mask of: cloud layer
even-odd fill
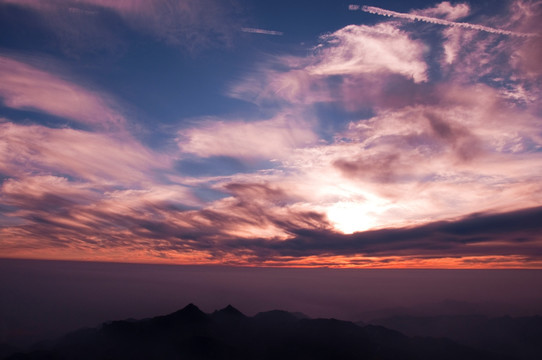
[[[541,241],[542,189],[541,77],[535,45],[538,37],[504,36],[539,32],[539,9],[535,3],[514,2],[506,14],[477,18],[486,25],[457,25],[456,20],[472,15],[467,5],[444,3],[394,16],[449,25],[434,33],[421,32],[416,25],[391,20],[371,25],[346,25],[320,36],[307,51],[269,54],[223,87],[230,101],[241,101],[250,111],[198,117],[165,126],[158,117],[148,124],[137,124],[113,94],[76,77],[76,69],[60,70],[60,64],[37,56],[0,54],[0,97],[7,114],[0,120],[0,246],[3,256],[126,261],[291,266],[398,267],[542,267]],[[18,6],[29,8],[45,17],[66,7],[82,16],[102,16],[104,11],[115,12],[132,29],[145,32],[169,44],[176,41],[212,44],[218,38],[228,41],[230,25],[217,22],[217,3],[122,1],[47,2],[19,1]],[[490,24],[507,17],[506,27],[518,32],[495,30]],[[143,140],[156,130],[168,133],[150,141]],[[208,25],[210,32],[189,35]],[[366,8],[380,15],[388,10]]]

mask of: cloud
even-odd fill
[[[94,188],[88,184],[80,182],[70,182],[67,178],[49,175],[39,175],[35,176],[31,176],[18,180],[12,178],[4,181],[1,187],[0,198],[3,204],[17,210],[10,214],[19,217],[25,217],[30,213],[42,213],[47,214],[64,212],[77,205],[88,204],[92,203],[100,198],[100,193]]]
[[[285,190],[275,185],[262,183],[232,183],[226,187],[233,196],[201,210],[183,209],[178,201],[187,196],[174,188],[158,188],[138,191],[126,190],[99,194],[90,187],[72,184],[66,179],[48,176],[30,178],[23,182],[11,180],[3,185],[3,202],[20,208],[16,214],[26,220],[24,225],[0,228],[3,235],[1,244],[5,254],[24,253],[24,249],[41,249],[40,251],[59,255],[91,253],[104,259],[114,259],[118,252],[130,253],[137,259],[148,261],[158,256],[177,261],[243,264],[286,264],[325,265],[326,261],[336,266],[341,263],[345,265],[376,264],[382,261],[390,266],[397,264],[439,264],[423,259],[440,259],[441,265],[456,257],[455,265],[470,267],[480,265],[487,256],[493,258],[486,266],[506,266],[505,260],[512,266],[524,266],[540,260],[542,253],[534,251],[541,246],[539,242],[541,207],[501,213],[477,213],[452,220],[432,222],[420,225],[382,229],[346,234],[335,232],[322,213],[299,208]],[[465,259],[462,265],[457,259]]]
[[[406,32],[396,29],[392,24],[380,24],[375,26],[349,25],[332,33],[323,35],[311,55],[305,57],[285,56],[276,56],[244,80],[231,87],[229,96],[261,104],[274,104],[283,101],[290,103],[308,105],[314,103],[340,101],[347,94],[341,93],[353,80],[361,92],[372,92],[382,89],[392,82],[395,89],[398,82],[403,86],[410,82],[417,84],[428,81],[427,72],[428,68],[424,58],[424,45],[419,41],[411,39]]]
[[[417,267],[413,259],[436,258],[445,264],[451,258],[465,259],[463,266],[469,267],[482,265],[483,259],[488,257],[493,258],[490,263],[496,267],[503,266],[496,258],[512,262],[512,266],[526,266],[529,261],[540,262],[541,252],[536,250],[541,244],[536,235],[541,229],[538,219],[542,214],[542,208],[538,207],[513,212],[497,214],[475,214],[452,221],[435,222],[415,227],[377,230],[346,235],[340,234],[324,229],[317,229],[300,232],[293,238],[283,241],[264,240],[256,241],[241,240],[231,245],[250,248],[256,257],[276,259],[280,262],[291,260],[295,263],[304,257],[313,258],[316,262],[328,259],[335,264],[342,256],[352,259],[355,265],[357,259],[372,265],[382,261],[389,262],[391,267],[405,261]],[[455,261],[456,266],[461,264]]]
[[[97,128],[112,130],[123,129],[126,125],[126,120],[103,95],[89,90],[61,77],[39,69],[27,63],[4,56],[0,56],[0,96],[6,106],[17,109],[28,109],[42,112],[71,120]]]
[[[2,202],[17,209],[4,211],[4,216],[20,218],[24,223],[0,229],[0,233],[4,235],[0,244],[6,256],[24,253],[25,249],[41,249],[46,253],[64,256],[68,253],[82,253],[90,251],[96,256],[103,254],[112,257],[118,250],[135,254],[145,253],[147,260],[157,255],[179,259],[184,257],[193,261],[195,257],[204,258],[208,261],[221,261],[233,255],[225,240],[241,238],[286,238],[294,229],[321,228],[326,224],[325,217],[315,212],[284,205],[282,201],[288,198],[282,190],[265,184],[229,184],[226,188],[233,196],[197,210],[190,208],[190,192],[178,186],[154,186],[140,190],[118,190],[102,193],[94,191],[93,186],[74,183],[62,178],[47,176],[28,178],[24,180],[9,180],[2,185]]]
[[[169,160],[165,157],[148,150],[136,141],[125,134],[120,138],[103,134],[93,133],[66,128],[62,129],[55,129],[37,125],[25,126],[5,121],[0,123],[0,172],[11,177],[23,177],[27,174],[35,173],[48,174],[61,174],[98,183],[121,184],[135,184],[147,181],[152,178],[153,171],[167,168]]]
[[[536,76],[536,42],[539,37],[490,37],[487,33],[467,31],[461,27],[444,27],[442,31],[445,39],[442,43],[427,45],[436,39],[430,34],[416,34],[415,39],[409,31],[399,30],[399,23],[387,22],[372,26],[350,25],[321,37],[319,45],[308,56],[275,56],[230,88],[229,96],[267,106],[309,106],[320,103],[338,103],[350,112],[370,108],[403,107],[414,103],[438,101],[433,88],[437,81],[468,84],[496,82],[490,85],[500,89],[501,96],[518,103],[533,102],[540,91],[540,82]],[[493,19],[495,23],[502,23],[511,28],[524,29],[533,33],[539,33],[535,25],[538,12],[531,7],[522,7],[523,15],[513,16],[513,22],[505,17]],[[457,18],[468,14],[469,10],[465,4],[450,4],[444,2],[434,7],[415,11],[452,18]],[[440,64],[430,61],[431,58],[441,58]],[[521,27],[520,17],[528,27]],[[440,74],[431,80],[429,74]]]
[[[320,204],[320,210],[328,213],[336,227],[352,232],[357,229],[378,228],[389,226],[404,226],[418,222],[443,220],[472,211],[512,210],[538,205],[542,200],[537,194],[539,175],[542,159],[538,150],[542,143],[537,129],[540,120],[526,112],[519,112],[496,102],[499,93],[488,87],[443,87],[433,89],[440,99],[438,104],[420,104],[397,109],[381,109],[371,118],[352,122],[347,130],[336,134],[335,143],[306,148],[291,155],[287,162],[288,167],[296,170],[295,179],[307,189],[302,196],[307,203]]]
[[[542,162],[539,151],[542,141],[538,131],[539,119],[528,111],[521,111],[503,102],[496,90],[484,85],[471,86],[443,84],[431,88],[433,97],[414,105],[399,107],[383,107],[375,110],[374,116],[350,123],[348,128],[335,134],[334,140],[290,148],[278,159],[276,170],[252,174],[243,174],[216,180],[225,188],[232,181],[264,181],[279,187],[287,195],[282,203],[310,209],[326,216],[335,229],[348,233],[362,230],[412,226],[432,221],[440,221],[458,217],[473,211],[486,212],[509,211],[539,205],[542,200],[539,195],[539,173]],[[260,204],[260,211],[271,211],[269,205]],[[265,196],[254,192],[253,199]],[[264,158],[274,154],[261,153]],[[209,128],[208,133],[213,134],[214,130]]]
[[[443,1],[435,6],[434,7],[420,10],[412,10],[410,14],[426,16],[427,17],[432,17],[443,18],[447,20],[452,21],[468,16],[470,13],[470,8],[469,4],[465,3],[461,3],[453,4],[447,1]]]
[[[115,159],[118,168],[107,174],[100,174],[100,159],[86,160],[83,153],[77,155],[89,173],[80,181],[58,176],[22,174],[18,180],[5,180],[2,189],[2,203],[7,206],[3,215],[24,222],[1,228],[3,252],[9,256],[30,254],[29,249],[40,249],[40,253],[59,258],[92,253],[94,258],[117,259],[117,254],[128,253],[141,261],[151,261],[160,257],[179,262],[254,264],[322,264],[326,261],[335,264],[376,264],[391,256],[384,264],[437,264],[436,260],[415,260],[420,257],[445,258],[451,256],[468,260],[463,266],[482,263],[484,256],[509,257],[511,265],[521,263],[536,243],[540,208],[506,213],[505,209],[521,208],[541,201],[531,196],[541,192],[535,162],[539,157],[507,133],[519,124],[529,124],[529,118],[518,118],[516,123],[507,122],[508,114],[486,110],[466,117],[455,108],[445,111],[456,95],[448,94],[448,103],[439,108],[417,107],[377,115],[368,121],[359,121],[348,130],[349,141],[306,147],[283,161],[284,170],[263,174],[244,174],[223,178],[213,186],[229,196],[206,204],[192,196],[191,185],[168,185],[152,180],[146,164],[154,158],[142,157],[142,161],[128,164],[120,157]],[[469,161],[454,152],[456,144],[475,134],[484,145],[488,142],[505,155],[488,159],[485,152]],[[356,233],[356,226],[350,228],[351,235],[342,233],[328,211],[341,201],[345,206],[345,212],[356,225],[367,218],[375,229]],[[46,166],[42,171],[65,172],[74,165],[56,156],[54,162],[62,165],[58,168]],[[60,135],[65,130],[15,126],[16,130],[39,133],[47,129]],[[44,152],[51,141],[32,140],[34,152]],[[494,132],[485,132],[481,125],[497,115],[501,116],[495,120]],[[123,156],[105,141],[96,146],[115,156]],[[84,142],[76,130],[68,130],[65,135],[79,143]],[[349,172],[336,164],[349,161],[357,168]],[[465,210],[477,208],[483,213],[465,218]],[[116,179],[114,187],[100,180],[109,177]],[[470,93],[462,95],[474,103],[481,102]],[[141,151],[135,146],[123,148],[127,153]],[[464,167],[449,167],[453,161],[461,161]],[[2,133],[18,139],[7,127]],[[68,153],[75,154],[68,144],[62,143]],[[527,159],[523,164],[513,157],[518,155]],[[379,165],[389,155],[388,167]],[[84,170],[77,169],[73,174],[86,174]],[[491,215],[500,208],[504,215]],[[464,130],[465,120],[470,124],[469,131]],[[346,198],[355,207],[347,208]],[[25,133],[24,139],[35,139]],[[468,105],[463,111],[473,111]]]
[[[310,74],[317,75],[351,75],[367,73],[376,74],[383,72],[400,74],[417,82],[427,81],[426,72],[427,68],[423,58],[423,45],[409,38],[407,34],[388,24],[380,24],[375,26],[355,25],[349,25],[335,32],[322,37],[322,43],[315,58],[315,63],[307,67]]]
[[[283,34],[283,32],[271,30],[267,30],[256,28],[250,28],[244,27],[240,29],[242,32],[260,34],[269,35],[282,36]]]
[[[316,135],[312,132],[308,123],[293,114],[280,114],[269,120],[247,122],[243,121],[219,121],[209,120],[205,122],[200,122],[197,127],[181,130],[179,133],[178,142],[180,149],[184,152],[198,155],[202,157],[219,156],[226,156],[247,159],[261,158],[270,160],[283,157],[291,152],[294,148],[307,146],[316,141]]]
[[[514,26],[517,26],[525,31],[529,31],[538,34],[538,36],[529,38],[516,53],[519,57],[519,64],[528,76],[537,79],[542,75],[542,47],[542,3],[539,1],[516,1],[511,4],[511,9],[509,17],[503,20]]]
[[[463,46],[471,40],[472,36],[457,28],[448,28],[443,31],[444,36],[446,37],[446,41],[443,43],[443,47],[445,58],[445,64],[453,64],[458,55],[461,51]]]
[[[304,69],[297,69],[294,67],[286,71],[280,71],[270,68],[266,68],[252,75],[233,85],[229,90],[228,95],[232,97],[263,105],[269,104],[274,105],[277,103],[285,102],[284,106],[289,103],[302,104],[308,104],[316,102],[320,102],[331,101],[333,98],[326,83],[313,76]]]
[[[524,38],[495,36],[482,32],[466,31],[460,27],[445,27],[442,31],[444,38],[442,45],[443,52],[439,70],[444,76],[444,80],[456,83],[472,84],[481,82],[489,85],[498,90],[501,96],[511,103],[534,106],[542,91],[540,77],[541,72],[537,70],[537,50],[541,47],[536,45],[541,41],[542,36],[533,36]],[[542,29],[539,24],[542,17],[542,6],[539,2],[523,1],[515,1],[510,3],[505,15],[499,15],[483,20],[490,23],[532,34],[542,34]]]
[[[460,22],[456,22],[433,17],[421,15],[415,12],[410,14],[397,12],[383,9],[371,6],[362,6],[361,10],[368,13],[391,17],[400,18],[416,21],[419,21],[436,24],[447,26],[455,26],[468,29],[487,32],[495,34],[524,37],[528,37],[539,36],[531,33],[524,33],[498,29],[486,26],[475,24]]]
[[[384,27],[349,26],[324,37],[315,52],[305,57],[275,57],[232,89],[231,95],[267,106],[308,108],[331,104],[347,111],[370,110],[370,114],[350,123],[347,129],[333,133],[333,140],[299,148],[282,161],[283,176],[269,180],[284,185],[301,202],[326,215],[334,228],[346,233],[362,230],[412,226],[432,221],[443,221],[473,211],[487,212],[508,211],[540,205],[538,170],[542,161],[538,150],[542,143],[538,129],[540,120],[533,105],[518,104],[502,91],[521,78],[522,73],[507,62],[525,39],[504,37],[496,39],[483,33],[467,32],[460,28],[450,27],[443,29],[457,35],[455,43],[448,53],[454,66],[445,61],[439,64],[425,62],[427,47],[419,36],[415,42],[407,32],[396,29],[397,23],[386,23]],[[466,6],[449,7],[445,4],[432,10],[438,16],[459,17],[469,13]],[[411,58],[404,56],[396,61],[402,66],[394,68],[385,61],[401,57],[386,52],[388,48],[405,49],[409,47],[415,49]],[[367,51],[366,44],[353,45],[357,39],[370,43],[373,37],[383,51]],[[524,86],[524,95],[536,98],[536,85]],[[367,54],[375,54],[376,70],[369,71],[372,59],[366,60]],[[431,79],[428,74],[440,71],[441,79]],[[506,76],[505,80],[487,81],[496,76]],[[313,124],[317,132],[327,124]],[[350,32],[360,36],[350,38]],[[392,39],[400,42],[394,47]],[[302,190],[294,184],[303,184]]]
[[[273,55],[229,89],[231,96],[256,103],[267,117],[225,118],[199,118],[171,135],[179,147],[164,155],[146,147],[125,131],[102,131],[126,122],[105,94],[74,85],[69,76],[54,75],[29,62],[2,57],[0,94],[8,107],[45,113],[78,122],[100,132],[0,122],[0,213],[4,226],[0,228],[0,246],[3,256],[43,256],[54,258],[126,259],[127,253],[133,261],[314,266],[319,265],[362,266],[539,266],[541,262],[539,247],[542,160],[537,75],[534,53],[522,46],[538,38],[498,37],[456,26],[443,28],[444,38],[400,30],[397,21],[372,26],[350,25],[321,37],[318,45],[305,56]],[[167,7],[169,3],[175,13],[192,2],[70,2],[77,16],[96,16],[88,11],[111,11],[136,28],[159,36],[161,30],[143,22],[163,10],[162,22],[168,20]],[[469,14],[468,5],[443,3],[407,16],[442,17],[451,22]],[[234,170],[198,176],[198,171],[186,172],[180,164],[209,164],[234,158]],[[52,3],[26,2],[35,8],[67,4],[62,1]],[[253,162],[271,166],[254,172],[246,171]],[[531,31],[537,27],[519,28],[511,22],[504,27]]]

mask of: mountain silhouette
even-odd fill
[[[372,322],[391,329],[395,329],[410,336],[428,336],[448,338],[455,342],[479,349],[496,353],[501,355],[524,360],[535,360],[542,359],[542,316],[534,316],[513,318],[508,316],[492,318],[480,315],[463,315],[451,316],[395,316],[376,320]]]
[[[92,359],[260,359],[380,359],[384,360],[401,359],[409,360],[450,359],[480,360],[489,359],[500,359],[493,354],[456,343],[450,340],[424,337],[409,337],[399,332],[375,325],[359,326],[351,322],[332,319],[316,319],[300,318],[299,314],[276,310],[261,313],[249,318],[231,305],[207,315],[192,303],[182,309],[171,314],[142,320],[127,320],[107,322],[97,329],[85,329],[70,333],[47,347],[25,353],[19,353],[6,357],[11,360],[22,359],[49,359],[53,360]]]
[[[237,324],[246,320],[248,318],[244,314],[237,309],[230,305],[229,304],[226,308],[219,310],[214,311],[211,315],[212,319],[220,323],[230,324]]]
[[[171,314],[166,316],[157,317],[156,319],[170,319],[179,322],[198,323],[196,322],[208,321],[208,315],[203,312],[194,304],[190,303],[186,307]]]
[[[265,312],[260,312],[254,316],[254,320],[262,323],[271,324],[279,324],[283,323],[294,322],[300,319],[299,317],[292,313],[286,311],[280,310],[273,310]]]

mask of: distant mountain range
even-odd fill
[[[494,352],[511,358],[535,360],[542,360],[542,316],[534,316],[513,318],[508,316],[496,317],[490,317],[479,315],[442,315],[438,316],[395,316],[373,320],[372,323],[396,330],[410,336],[449,338],[455,342],[475,348]]]
[[[246,316],[231,305],[207,315],[194,305],[190,304],[180,310],[168,315],[140,320],[111,321],[96,329],[84,329],[70,333],[59,340],[34,347],[31,351],[14,353],[14,349],[4,346],[4,359],[46,359],[50,360],[63,359],[236,359],[331,359],[434,360],[534,359],[532,355],[541,353],[542,332],[534,333],[542,328],[540,316],[527,319],[502,319],[493,324],[490,319],[481,320],[481,327],[474,327],[463,334],[466,339],[457,334],[472,325],[474,320],[457,318],[458,326],[454,327],[447,323],[454,320],[445,318],[430,320],[428,329],[417,328],[421,320],[416,318],[382,319],[382,323],[388,326],[402,329],[415,336],[407,336],[400,332],[376,325],[358,325],[351,322],[332,319],[310,319],[302,314],[276,310],[260,313],[252,317]],[[513,351],[502,351],[502,345],[508,341],[523,347],[530,343],[527,353],[516,347],[517,353]],[[491,346],[491,335],[501,343]],[[478,336],[477,331],[487,331],[486,338]]]

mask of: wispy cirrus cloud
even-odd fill
[[[353,25],[347,26],[333,33],[322,37],[322,49],[318,49],[315,59],[315,64],[311,64],[308,68],[309,72],[316,75],[351,75],[367,73],[376,74],[381,72],[399,74],[411,79],[415,82],[427,81],[426,72],[427,68],[423,59],[423,47],[420,43],[412,39],[405,33],[388,24],[380,24],[375,26]]]
[[[445,40],[442,44],[443,52],[440,69],[449,81],[471,84],[482,82],[490,85],[498,90],[502,96],[513,102],[534,105],[541,92],[540,81],[539,77],[541,73],[538,68],[540,54],[537,52],[542,36],[520,37],[500,37],[494,34],[466,30],[460,27],[444,27],[441,32]],[[542,4],[531,1],[514,1],[509,4],[506,16],[499,15],[490,19],[484,19],[492,24],[500,24],[506,28],[516,29],[523,32],[534,34],[542,34],[539,20],[542,15]],[[410,11],[418,13],[434,12],[441,8],[440,4],[432,8]]]
[[[68,119],[96,128],[111,130],[122,130],[126,125],[126,120],[122,114],[114,108],[114,104],[98,92],[92,91],[73,82],[19,60],[5,56],[0,56],[0,98],[5,106],[17,109],[28,109]]]
[[[420,15],[431,17],[443,18],[451,21],[459,19],[465,17],[469,15],[471,11],[469,4],[465,3],[458,3],[452,4],[448,1],[444,1],[437,4],[433,7],[428,8],[419,10],[413,10],[410,12],[411,14]]]
[[[243,27],[241,30],[242,32],[258,34],[269,35],[281,36],[285,34],[284,33],[279,31],[272,30],[268,30],[256,28]]]
[[[520,60],[518,65],[522,67],[527,76],[536,79],[542,75],[542,51],[539,50],[542,48],[542,22],[539,20],[542,19],[542,3],[538,1],[516,1],[511,4],[510,16],[502,20],[508,22],[511,26],[515,26],[526,31],[530,31],[538,34],[539,36],[530,38],[525,42],[517,53]]]
[[[427,65],[423,59],[423,43],[412,39],[404,32],[389,24],[379,24],[374,26],[356,25],[349,25],[332,33],[323,35],[311,55],[304,57],[283,56],[275,58],[257,72],[231,87],[228,95],[262,104],[279,100],[297,104],[334,101],[342,96],[341,84],[338,89],[335,83],[326,81],[335,76],[342,77],[345,83],[354,78],[358,84],[372,83],[372,86],[362,86],[366,92],[375,87],[382,88],[382,84],[389,80],[391,76],[397,76],[416,83],[421,83],[427,80]]]
[[[134,139],[123,135],[119,138],[105,134],[88,132],[66,128],[58,129],[37,125],[20,125],[4,120],[0,125],[0,172],[8,176],[17,178],[26,176],[26,174],[62,174],[84,180],[99,183],[120,184],[135,184],[145,182],[152,178],[153,170],[167,169],[169,159],[146,148]]]
[[[293,149],[309,145],[318,139],[312,130],[309,122],[302,119],[299,115],[285,113],[268,120],[258,120],[249,122],[243,121],[223,121],[209,119],[205,121],[199,121],[197,127],[190,128],[179,131],[178,144],[182,152],[194,154],[202,157],[217,156],[227,156],[248,159],[260,158],[269,159],[281,158],[290,154]]]
[[[57,257],[89,251],[98,256],[112,257],[118,251],[128,252],[148,260],[156,256],[189,261],[221,262],[227,260],[239,263],[237,255],[231,252],[226,242],[238,238],[277,239],[290,237],[292,229],[321,228],[326,224],[325,217],[313,211],[282,204],[288,197],[281,189],[263,184],[229,184],[225,188],[232,196],[196,210],[192,209],[194,199],[187,188],[171,185],[156,185],[140,190],[112,190],[104,193],[96,192],[94,186],[74,183],[64,178],[44,176],[17,180],[9,180],[2,185],[2,202],[17,210],[3,210],[4,216],[18,218],[21,223],[0,229],[4,239],[2,246],[5,256],[19,255],[38,247],[48,254],[57,252]]]

